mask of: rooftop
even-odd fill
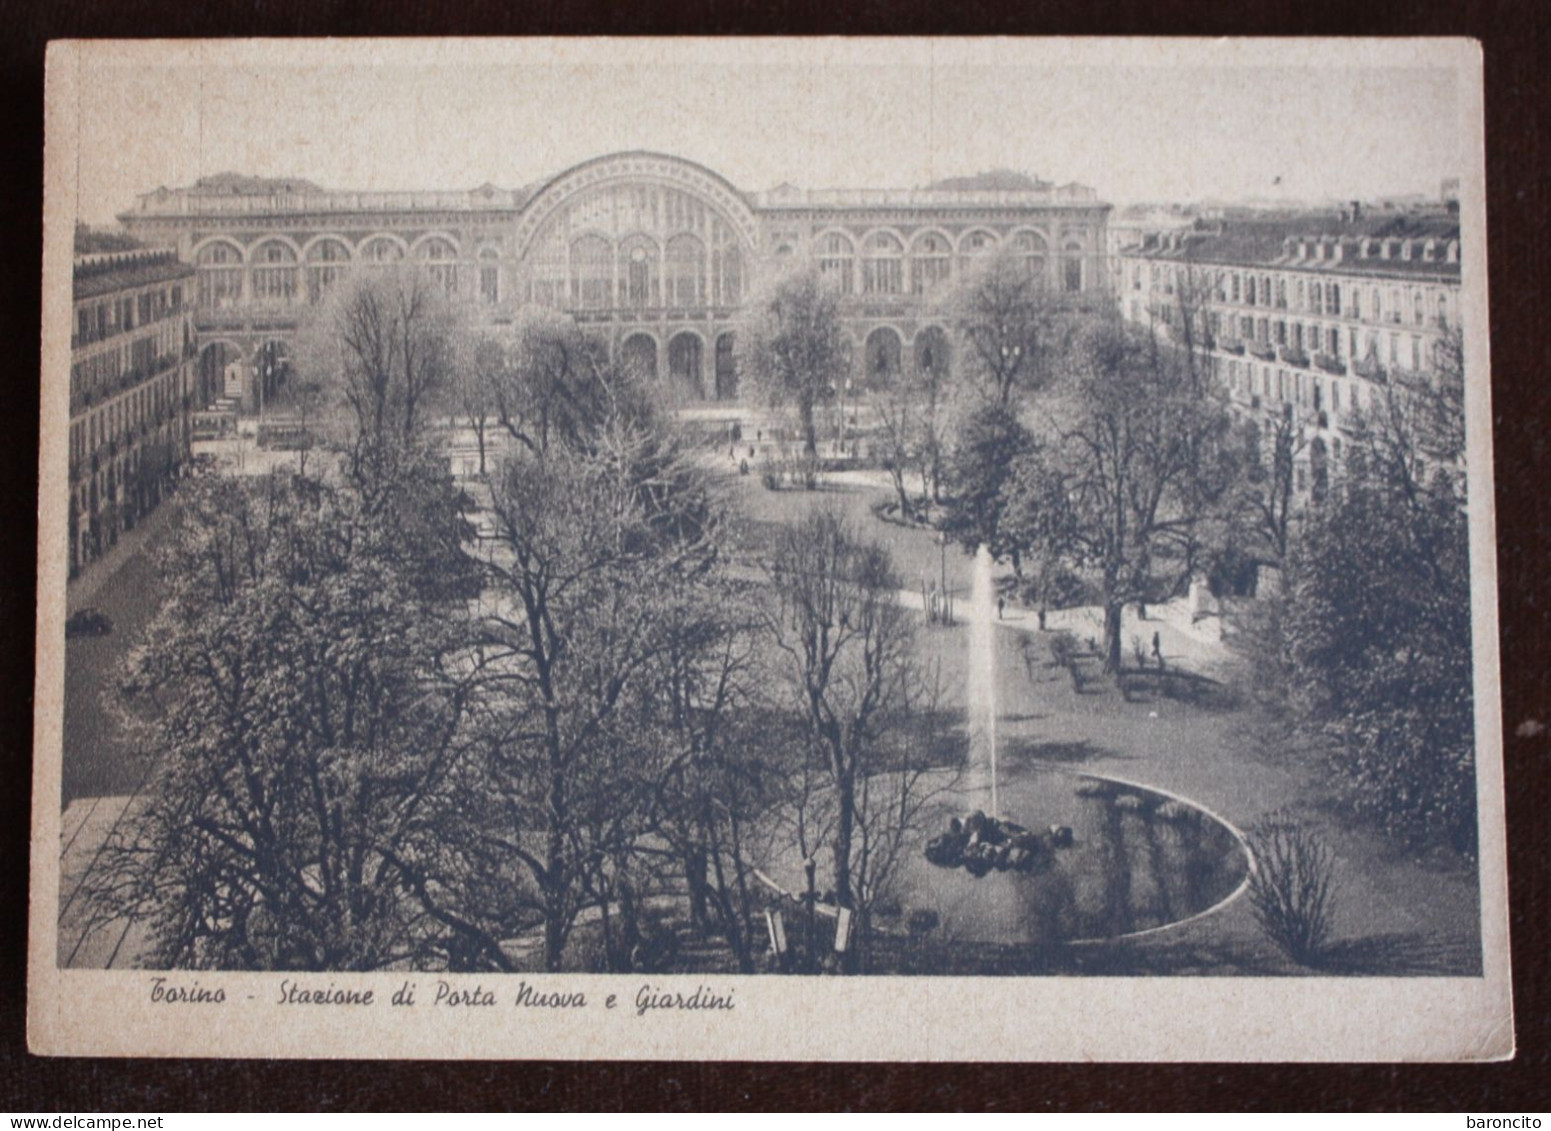
[[[178,260],[172,248],[91,254],[76,257],[73,276],[73,297],[77,301],[137,287],[192,276],[195,271],[193,267]]]
[[[1260,218],[1197,222],[1190,229],[1151,233],[1130,254],[1155,259],[1208,264],[1277,267],[1343,273],[1439,275],[1458,277],[1460,228],[1457,216],[1443,214],[1383,212],[1366,216],[1359,210],[1294,214]]]

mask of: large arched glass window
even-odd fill
[[[584,309],[604,309],[610,306],[613,274],[612,250],[607,240],[595,235],[585,235],[573,241],[570,248],[571,304]]]
[[[395,241],[385,236],[377,236],[368,240],[360,249],[360,258],[364,263],[377,264],[396,262],[403,258],[403,248]]]
[[[820,241],[818,265],[821,275],[832,282],[842,294],[850,294],[854,292],[853,271],[854,250],[850,240],[841,233],[829,233]]]
[[[258,303],[289,305],[296,300],[298,267],[295,253],[290,246],[277,240],[268,240],[254,249],[251,256],[252,268],[253,298]]]
[[[417,258],[426,264],[427,273],[448,295],[455,296],[458,292],[458,277],[457,250],[451,242],[438,236],[423,241],[417,248]]]
[[[911,260],[911,288],[913,293],[922,294],[948,279],[951,274],[951,248],[946,238],[937,233],[927,232],[918,236],[912,245]]]
[[[862,290],[864,294],[900,294],[904,291],[903,268],[903,244],[889,232],[872,232],[865,238],[864,246]]]
[[[711,279],[713,302],[721,306],[734,306],[742,302],[744,269],[742,253],[736,235],[729,225],[718,219],[712,222],[712,252]]]
[[[308,301],[317,303],[327,291],[349,268],[350,254],[348,246],[340,240],[328,237],[315,243],[306,250]]]
[[[1030,231],[1023,231],[1016,234],[1013,241],[1014,252],[1027,277],[1032,279],[1043,285],[1047,272],[1047,245],[1045,239],[1038,233]]]
[[[735,243],[730,243],[715,251],[714,276],[717,304],[727,306],[735,306],[742,302],[744,281],[743,258],[741,248]]]
[[[976,230],[968,233],[960,238],[959,249],[961,258],[966,265],[994,250],[997,245],[996,237],[988,231]]]
[[[669,303],[683,306],[704,303],[706,291],[706,260],[704,243],[695,236],[682,233],[668,240],[666,251],[666,269]]]
[[[568,272],[568,247],[561,239],[551,234],[526,256],[525,265],[529,275],[529,300],[536,304],[553,308],[565,307]]]
[[[638,234],[627,238],[620,244],[618,277],[620,290],[619,302],[621,306],[630,309],[640,309],[659,306],[661,302],[661,258],[657,243],[648,236]]]
[[[200,307],[207,310],[226,309],[238,306],[242,302],[244,269],[242,253],[233,245],[222,242],[206,244],[197,254],[198,298]]]

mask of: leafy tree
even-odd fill
[[[1195,569],[1203,519],[1224,504],[1237,473],[1226,408],[1186,354],[1153,334],[1110,319],[1094,324],[1081,346],[1079,375],[1072,400],[1056,424],[1060,442],[1051,452],[1071,502],[1070,551],[1075,561],[1098,569],[1104,610],[1106,670],[1117,672],[1121,669],[1121,616],[1125,603],[1148,599],[1157,568],[1166,558],[1178,563],[1177,586]]]
[[[1309,511],[1304,534],[1288,557],[1287,592],[1279,623],[1297,718],[1334,739],[1335,763],[1357,805],[1395,833],[1444,837],[1462,850],[1474,851],[1476,830],[1471,614],[1468,534],[1462,475],[1458,465],[1428,456],[1439,444],[1430,424],[1437,409],[1433,384],[1408,388],[1396,384],[1382,394],[1327,501]]]
[[[1033,437],[1014,412],[993,402],[970,408],[960,425],[950,470],[953,506],[940,525],[944,533],[972,552],[983,543],[998,560],[1010,559],[1021,577],[1026,544],[1011,536],[1003,521],[1009,502],[1012,468],[1034,443]]]
[[[831,400],[851,369],[851,349],[842,323],[838,292],[813,271],[802,271],[778,276],[751,299],[736,338],[738,372],[749,382],[757,397],[774,406],[793,405],[798,415],[807,453],[811,456],[817,452],[815,409]]]
[[[109,848],[91,897],[98,915],[150,921],[153,963],[170,968],[361,970],[441,963],[443,934],[454,929],[428,897],[423,875],[436,869],[448,803],[447,785],[465,754],[467,684],[445,662],[462,644],[456,619],[401,571],[384,546],[392,537],[352,489],[279,473],[259,480],[205,478],[190,484],[179,532],[161,562],[168,598],[127,664],[123,686],[127,718],[156,756],[145,797]]]

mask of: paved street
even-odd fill
[[[104,691],[112,687],[118,666],[155,611],[158,591],[154,557],[157,546],[167,537],[176,520],[177,500],[169,499],[71,585],[66,597],[69,610],[90,606],[102,610],[113,622],[113,631],[105,636],[75,636],[66,641],[65,702],[61,807],[76,798],[133,793],[145,773],[145,761],[130,744],[104,699]]]

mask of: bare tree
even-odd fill
[[[856,913],[865,929],[874,900],[883,892],[898,846],[898,822],[914,816],[911,784],[880,776],[901,771],[906,764],[894,739],[918,702],[921,684],[915,661],[913,621],[898,600],[899,581],[883,548],[859,539],[840,516],[818,508],[780,535],[769,566],[772,599],[767,614],[767,631],[778,656],[790,702],[802,720],[807,785],[801,792],[828,817],[798,816],[804,853],[813,851],[812,835],[828,845],[837,902]]]
[[[358,478],[380,478],[389,474],[396,454],[422,445],[423,429],[430,423],[433,408],[452,382],[455,352],[453,321],[444,290],[420,268],[395,263],[356,271],[335,285],[305,325],[299,338],[300,369],[306,376],[324,383],[348,412],[351,472]]]
[[[875,411],[880,425],[884,462],[897,496],[900,518],[909,520],[913,512],[905,479],[912,469],[924,466],[923,453],[926,446],[924,422],[921,417],[921,409],[913,392],[901,382],[881,392],[875,399]],[[923,469],[923,495],[926,487],[926,475]]]
[[[659,753],[652,728],[643,724],[653,692],[651,663],[672,641],[669,599],[683,576],[705,568],[703,485],[673,448],[626,421],[610,419],[580,449],[553,442],[545,455],[512,460],[492,494],[497,539],[480,662],[491,699],[489,783],[495,825],[484,841],[498,870],[516,866],[526,879],[508,897],[527,902],[543,919],[545,968],[558,970],[575,919],[589,897],[605,911],[649,818]]]
[[[492,427],[497,423],[499,384],[507,366],[506,343],[491,327],[464,327],[458,337],[457,362],[454,368],[451,399],[460,419],[474,432],[478,451],[478,474],[482,477],[487,474],[488,441]]]
[[[1277,415],[1270,423],[1270,443],[1266,445],[1259,424],[1250,423],[1244,431],[1247,455],[1243,496],[1250,520],[1250,538],[1272,564],[1280,568],[1285,564],[1291,544],[1294,522],[1301,509],[1296,482],[1296,468],[1309,446],[1308,432],[1291,411]],[[1267,445],[1270,457],[1267,465]]]
[[[515,326],[504,334],[504,359],[494,371],[495,418],[503,430],[531,452],[544,453],[555,443],[574,444],[596,430],[605,419],[622,411],[620,397],[627,392],[639,398],[645,393],[640,382],[628,380],[624,371],[608,364],[606,345],[566,316],[544,308],[530,307],[520,311]]]
[[[1048,293],[1042,276],[1030,271],[1022,258],[1006,251],[990,254],[972,266],[949,298],[949,311],[960,335],[969,347],[965,367],[983,383],[987,397],[1002,410],[1015,410],[1018,397],[1039,387],[1048,378],[1052,357],[1060,330],[1060,307],[1055,297]]]

